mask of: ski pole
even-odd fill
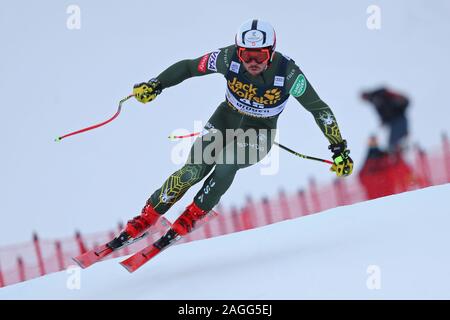
[[[332,161],[314,157],[298,153],[299,152],[294,151],[283,145],[278,143],[279,142],[274,142],[274,144],[287,151],[294,155],[295,155],[304,159],[313,160],[322,162],[333,165],[333,163]]]
[[[112,121],[116,118],[117,118],[121,111],[123,102],[127,101],[129,99],[135,95],[131,94],[124,98],[125,99],[120,100],[117,111],[111,118],[103,122],[75,131],[56,138],[55,139],[56,142],[61,141],[61,140],[70,136],[85,132],[102,126]]]
[[[196,136],[202,134],[199,132],[193,132],[195,133],[191,133],[186,135],[169,135],[169,137],[168,138],[172,140],[186,138]]]
[[[288,152],[292,154],[302,158],[305,159],[317,161],[333,165],[333,162],[329,160],[319,158],[301,154],[275,141],[274,144]],[[171,135],[170,134],[169,139],[179,139],[191,137],[196,136],[201,134],[201,132],[196,132],[191,134],[183,135]]]

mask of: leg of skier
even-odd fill
[[[163,184],[162,187],[155,191],[147,201],[142,211],[140,216],[135,217],[127,223],[125,230],[127,234],[134,238],[139,236],[151,226],[179,200],[181,199],[188,189],[203,179],[211,170],[213,166],[211,165],[195,164],[185,164],[182,168],[173,173]]]
[[[248,167],[260,161],[270,150],[273,144],[274,134],[270,130],[264,129],[264,138],[260,140],[263,135],[259,130],[254,130],[257,138],[256,143],[246,142],[239,142],[239,138],[232,143],[227,145],[219,155],[217,160],[222,160],[222,163],[217,163],[214,170],[205,181],[202,187],[195,197],[193,201],[173,224],[173,230],[180,235],[184,235],[188,233],[193,229],[195,222],[204,217],[219,201],[221,197],[230,187],[238,170],[244,168]],[[242,155],[245,160],[240,161]]]
[[[155,191],[147,201],[139,216],[137,216],[127,222],[125,229],[110,243],[110,247],[117,248],[126,244],[141,236],[186,193],[190,187],[202,180],[213,168],[215,164],[215,156],[224,148],[223,139],[216,139],[217,133],[221,133],[229,123],[223,115],[223,108],[218,108],[211,117],[205,128],[209,131],[205,136],[197,138],[191,149],[190,154],[186,163],[183,167],[172,174],[163,184],[160,188]],[[213,150],[208,158],[203,157],[203,150],[208,148]]]
[[[143,234],[187,192],[189,188],[203,179],[216,166],[215,170],[205,182],[200,192],[196,197],[197,200],[187,207],[185,211],[177,221],[189,221],[184,229],[178,231],[186,233],[190,230],[194,221],[200,219],[215,206],[231,184],[237,171],[256,163],[268,153],[273,142],[274,135],[271,130],[276,127],[276,120],[264,120],[245,117],[236,112],[231,112],[227,106],[221,105],[212,116],[206,126],[208,133],[202,137],[198,138],[192,147],[187,163],[168,178],[160,188],[156,190],[148,200],[140,215],[127,222],[126,228],[116,239],[115,246],[139,237]],[[235,130],[240,129],[241,133],[232,140],[227,137],[227,129]],[[248,137],[247,132],[253,133]]]
[[[146,231],[150,227],[178,201],[182,198],[185,193],[194,185],[200,181],[211,171],[215,164],[198,163],[200,164],[188,162],[183,167],[172,174],[168,178],[159,189],[156,190],[147,201],[145,206],[142,210],[141,215],[134,218],[128,222],[124,232],[131,237],[134,238],[138,237]],[[204,144],[203,140],[199,138],[196,143]],[[191,155],[194,151],[195,143],[191,151]]]

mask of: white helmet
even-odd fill
[[[276,36],[275,31],[272,25],[268,22],[258,19],[252,19],[243,23],[238,30],[235,40],[238,47],[249,48],[263,48],[268,47],[272,53],[275,51],[276,41]]]

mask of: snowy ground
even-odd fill
[[[74,274],[61,272],[23,283],[0,289],[0,299],[239,299],[450,299],[450,257],[448,253],[450,217],[446,200],[450,192],[450,184],[447,184],[326,211],[322,213],[298,219],[286,221],[261,228],[206,240],[180,245],[172,248],[130,276],[115,260],[102,262],[80,273],[80,289],[68,290],[67,282],[74,284]]]

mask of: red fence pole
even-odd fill
[[[56,257],[58,264],[58,270],[60,271],[64,270],[65,267],[64,260],[61,243],[58,239],[56,242],[55,240],[55,245]]]
[[[221,210],[221,212],[218,217],[218,225],[219,235],[224,235],[228,233],[226,225],[227,223],[226,219]]]
[[[76,231],[75,235],[75,239],[78,245],[80,254],[82,254],[86,252],[87,250],[84,243],[80,232],[78,231]]]
[[[233,231],[231,232],[237,232],[241,231],[241,227],[240,218],[238,211],[235,207],[232,207],[231,212],[231,216],[233,228]]]
[[[308,207],[307,201],[306,200],[305,191],[303,190],[299,190],[298,192],[298,196],[299,200],[300,208],[299,216],[307,215],[310,214],[310,210]]]
[[[217,207],[217,210],[219,214],[217,218],[218,229],[219,233],[218,235],[224,235],[228,233],[226,225],[227,225],[227,221],[228,215],[227,218],[224,214],[224,209],[220,202]]]
[[[0,267],[0,288],[5,286],[5,284],[2,271],[1,268],[1,264]]]
[[[320,199],[317,192],[316,183],[314,178],[310,178],[309,183],[309,189],[311,197],[313,208],[313,212],[317,212],[321,211],[321,208]]]
[[[282,211],[282,220],[286,220],[291,219],[291,214],[289,206],[286,195],[287,194],[283,191],[285,190],[280,190],[279,193],[279,199],[280,207]]]
[[[341,178],[340,180],[339,178],[334,181],[334,188],[336,192],[337,203],[335,204],[338,206],[342,206],[347,204],[348,202],[349,204],[348,194],[345,185],[344,180]]]
[[[443,133],[442,138],[443,150],[443,154],[446,172],[447,180],[447,182],[450,182],[450,144],[446,133]]]
[[[240,217],[241,215],[241,222],[242,230],[248,230],[254,228],[252,221],[251,213],[250,209],[246,204],[241,210]]]
[[[204,239],[207,239],[212,237],[213,235],[211,227],[211,223],[206,223],[203,228],[204,230]]]
[[[431,185],[431,177],[429,165],[428,161],[427,156],[424,150],[423,150],[419,147],[417,147],[417,153],[420,171],[420,175],[422,178],[420,182],[420,185],[422,188],[427,187]]]
[[[254,227],[258,225],[258,213],[256,209],[255,204],[251,196],[249,194],[246,198],[246,202],[245,206],[247,211],[248,221],[249,225],[250,223],[251,228],[256,228]]]
[[[46,274],[44,265],[44,261],[42,255],[42,253],[38,236],[36,232],[33,235],[33,240],[34,246],[36,253],[38,264],[40,275],[42,276]]]
[[[267,222],[267,226],[268,225],[273,223],[273,216],[269,200],[267,199],[269,198],[263,198],[262,202],[263,210],[266,222]]]
[[[17,264],[19,275],[19,282],[24,282],[26,279],[25,273],[25,269],[23,261],[24,260],[20,257],[18,257],[17,260]]]

